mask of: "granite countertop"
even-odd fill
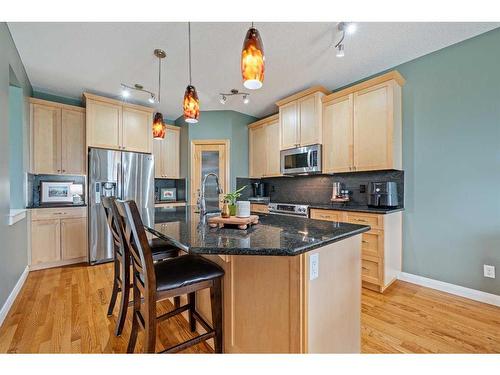
[[[343,211],[360,212],[378,214],[388,214],[403,211],[405,207],[393,207],[389,208],[375,207],[371,207],[366,205],[362,205],[352,204],[353,205],[342,203],[332,203],[330,204],[310,204],[308,208],[326,209]]]
[[[200,222],[200,215],[196,213],[194,205],[183,207],[146,209],[142,213],[143,221],[146,228],[155,235],[169,240],[184,250],[192,254],[258,255],[285,256],[294,256],[347,238],[370,230],[370,226],[313,220],[307,218],[260,214],[260,223],[245,230],[229,228],[211,228],[205,223]]]
[[[78,207],[85,207],[88,205],[85,203],[80,204],[66,203],[52,203],[50,204],[30,205],[26,207],[26,209],[30,209],[47,208],[59,208]]]

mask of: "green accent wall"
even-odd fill
[[[83,103],[81,99],[62,96],[57,95],[42,91],[36,90],[35,91],[34,89],[32,97],[40,99],[70,105],[76,106],[83,107]]]
[[[25,207],[24,189],[23,188],[25,172],[23,164],[24,162],[24,142],[25,136],[23,133],[24,98],[22,88],[10,85],[8,92],[8,98],[9,144],[9,155],[10,197],[10,208],[16,209],[20,209]]]
[[[8,225],[6,218],[11,207],[11,191],[17,190],[24,193],[26,189],[25,182],[25,177],[28,164],[28,137],[29,107],[27,99],[32,93],[32,88],[6,23],[0,21],[0,153],[0,238],[1,242],[0,251],[0,309],[4,304],[27,265],[27,237],[28,230],[27,219],[22,220],[11,226]],[[17,144],[22,144],[21,159],[16,152],[16,168],[20,168],[23,177],[21,184],[17,178],[11,178],[11,149],[10,145],[11,135],[9,119],[12,115],[9,101],[12,84],[21,88],[23,97],[22,106],[23,114],[21,123],[15,126],[22,126],[22,140],[17,139],[20,130],[18,128],[13,136]]]
[[[495,294],[500,295],[500,171],[500,28],[395,67],[408,80],[403,88],[403,165],[405,172],[405,193],[403,271],[410,273]],[[496,265],[497,279],[483,278],[483,264]]]
[[[191,141],[199,139],[229,139],[230,143],[230,181],[232,190],[236,189],[236,177],[248,176],[248,132],[247,125],[257,120],[257,118],[234,111],[206,111],[200,113],[200,118],[198,124],[186,124],[182,116],[175,121],[176,125],[181,126],[181,176],[186,178],[186,187],[189,194],[190,149]]]

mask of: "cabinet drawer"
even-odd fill
[[[265,204],[252,204],[251,203],[250,208],[252,212],[265,213],[269,213],[269,210],[267,205]]]
[[[381,277],[381,271],[379,266],[379,262],[372,261],[370,260],[362,259],[362,280],[368,282],[379,285]]]
[[[60,219],[69,218],[79,218],[87,216],[87,207],[67,207],[62,208],[45,208],[33,209],[31,213],[32,220]]]
[[[344,218],[344,213],[341,211],[328,210],[320,209],[311,209],[310,212],[310,218],[319,220],[323,220],[336,222],[340,222],[345,221]]]
[[[379,258],[383,258],[383,231],[375,230],[370,231],[362,234],[362,255],[365,256],[375,257]]]
[[[358,213],[346,212],[346,221],[350,223],[364,225],[369,225],[373,229],[383,229],[383,215],[379,215],[364,213]]]

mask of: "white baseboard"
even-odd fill
[[[473,300],[493,305],[500,307],[500,296],[493,294],[460,286],[436,280],[412,274],[401,272],[398,277],[398,279],[407,282],[452,294]]]
[[[29,271],[29,267],[27,266],[24,270],[16,284],[5,302],[0,311],[0,326],[1,326],[12,306],[23,285],[28,275]]]

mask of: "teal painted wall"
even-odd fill
[[[34,90],[32,96],[35,98],[56,102],[64,104],[76,106],[83,107],[83,103],[81,99],[73,98],[62,96],[57,95],[42,91],[36,90]]]
[[[22,88],[14,86],[9,86],[8,97],[9,145],[9,154],[10,196],[10,208],[17,209],[24,208],[25,204],[24,189],[22,188],[24,183],[24,170],[23,166],[24,160],[24,139],[23,128],[24,100]]]
[[[27,99],[32,93],[32,89],[23,65],[13,41],[6,23],[0,21],[0,149],[0,239],[1,243],[0,250],[0,308],[2,307],[27,265],[27,219],[22,220],[9,227],[5,219],[11,207],[10,197],[11,188],[24,192],[26,188],[23,180],[20,186],[18,181],[11,180],[10,167],[10,134],[9,118],[10,114],[9,103],[9,87],[13,84],[20,87],[24,96],[23,103],[23,114],[22,131],[23,137],[22,142],[24,151],[22,157],[22,172],[24,177],[28,164],[28,137],[29,107]]]
[[[248,176],[248,132],[247,125],[257,120],[257,118],[234,111],[207,111],[200,113],[200,121],[196,124],[186,124],[181,116],[176,120],[176,124],[181,126],[181,175],[186,178],[188,193],[189,191],[190,149],[191,141],[198,139],[229,139],[230,143],[230,175],[231,189],[234,190],[236,186],[236,177],[243,177]]]
[[[403,89],[403,163],[405,173],[405,194],[403,270],[410,273],[500,295],[500,277],[489,279],[483,277],[483,264],[495,265],[500,274],[500,32],[500,28],[492,31],[396,67],[407,81]]]

